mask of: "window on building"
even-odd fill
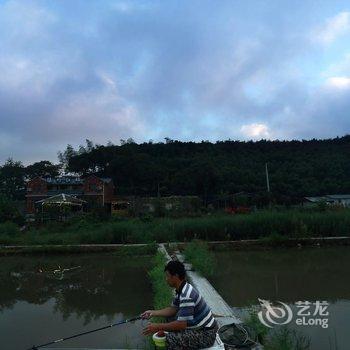
[[[103,190],[101,189],[103,189],[101,185],[97,184],[89,184],[88,189],[88,191],[93,192],[99,192]]]

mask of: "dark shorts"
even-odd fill
[[[187,329],[183,331],[175,332],[171,332],[167,333],[166,338],[166,344],[168,350],[192,350],[206,348],[211,346],[214,344],[218,327],[216,324],[215,326],[210,328],[192,329]]]

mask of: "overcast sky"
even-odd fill
[[[166,137],[179,140],[268,139],[296,139],[327,138],[346,135],[350,129],[350,1],[281,1],[254,1],[250,0],[212,1],[102,1],[73,0],[41,1],[0,1],[0,165],[9,157],[22,161],[25,165],[42,160],[57,162],[57,151],[64,150],[68,143],[76,147],[87,139],[105,145],[109,140],[118,145],[120,140],[132,137],[137,143],[150,140],[161,141]]]

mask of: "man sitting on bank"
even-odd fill
[[[142,315],[143,318],[148,319],[153,316],[157,316],[176,319],[174,321],[166,323],[151,323],[144,329],[143,334],[148,335],[161,331],[169,331],[166,335],[166,341],[167,349],[172,350],[187,349],[191,350],[209,347],[213,345],[216,337],[216,333],[218,329],[217,323],[213,316],[211,311],[204,300],[193,286],[185,280],[186,274],[184,266],[180,261],[170,261],[164,268],[167,285],[175,289],[176,294],[170,307],[159,310],[147,310]]]

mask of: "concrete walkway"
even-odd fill
[[[224,325],[235,323],[239,324],[243,322],[233,313],[232,309],[215,289],[206,278],[202,277],[200,274],[193,270],[191,264],[186,263],[183,255],[177,250],[173,258],[175,258],[184,263],[186,270],[187,277],[189,281],[199,292],[202,297],[210,308],[220,327]],[[224,346],[218,335],[215,343],[212,347],[202,350],[223,350]],[[159,249],[165,256],[168,261],[172,260],[172,258],[167,251],[164,244],[160,244]],[[261,350],[264,348],[260,344],[250,348],[253,350]]]

